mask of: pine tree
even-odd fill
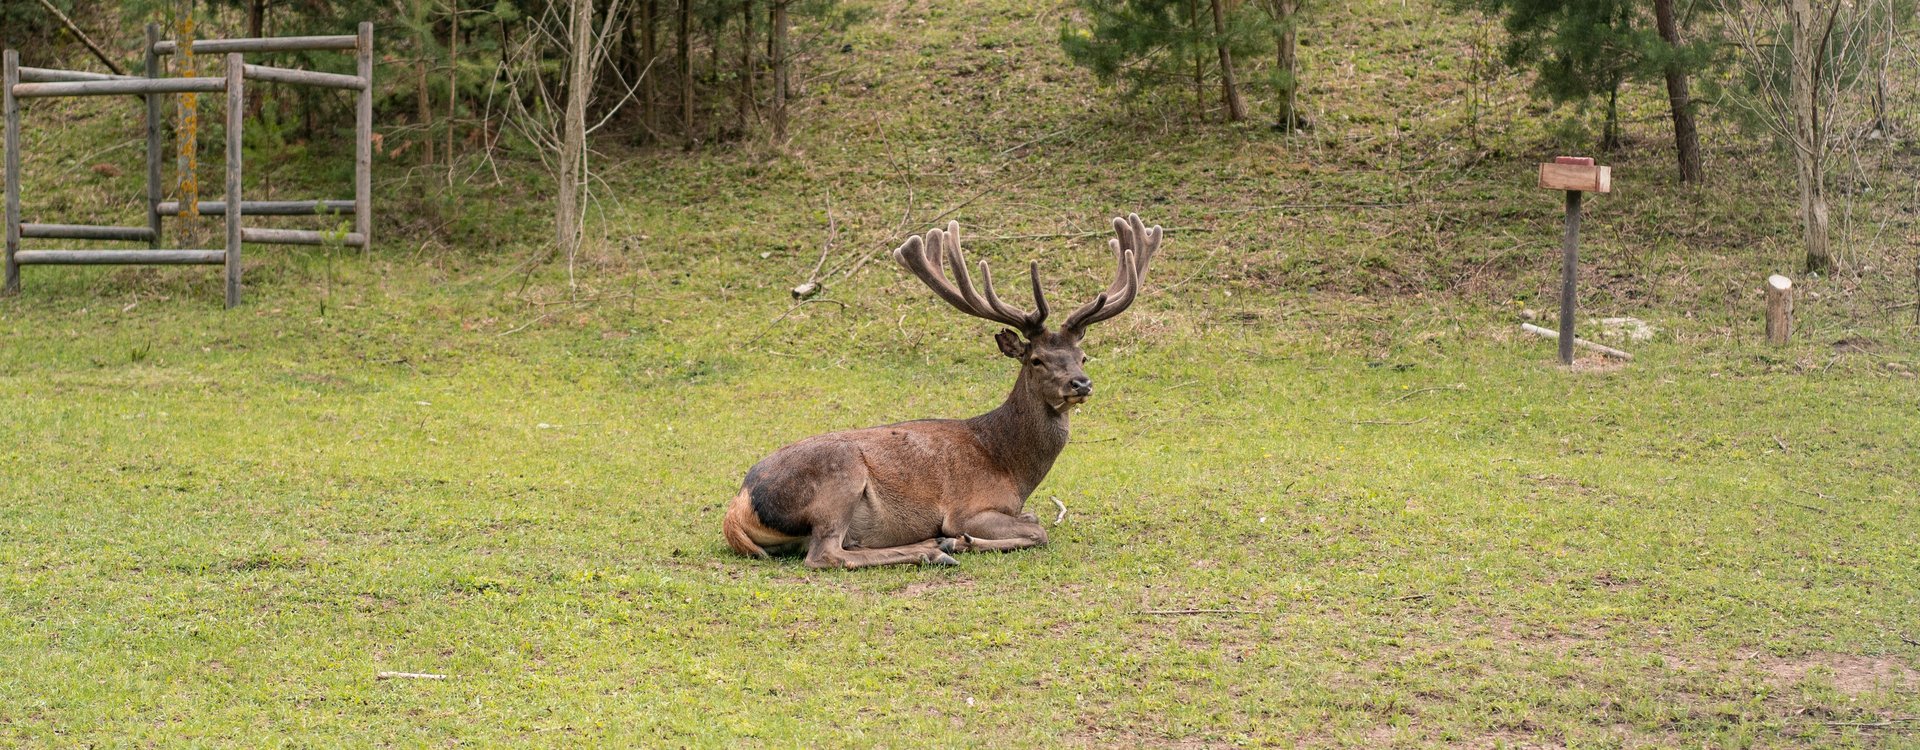
[[[1234,58],[1245,59],[1275,39],[1269,17],[1248,5],[1215,0],[1079,0],[1079,6],[1086,11],[1091,23],[1084,28],[1068,25],[1061,30],[1061,44],[1072,61],[1091,70],[1103,84],[1121,84],[1130,97],[1160,86],[1184,86],[1193,90],[1195,119],[1205,117],[1208,86],[1218,81],[1221,103],[1230,121],[1246,117]]]

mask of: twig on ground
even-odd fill
[[[1058,507],[1058,513],[1054,523],[1056,526],[1062,523],[1067,513],[1067,507],[1056,497],[1050,496],[1050,500]]]
[[[1101,231],[1087,231],[1008,235],[984,235],[980,239],[1000,241],[1011,240],[1050,239],[1060,239],[1064,238],[1079,239],[1097,237],[1105,237],[1114,233],[1112,229]],[[1214,229],[1206,227],[1172,227],[1161,230],[1166,233],[1188,232],[1212,233]]]
[[[1787,504],[1822,514],[1827,514],[1830,512],[1826,509],[1788,500],[1782,500]]]
[[[1134,610],[1131,614],[1144,615],[1185,615],[1208,614],[1263,614],[1259,611],[1239,609],[1172,609],[1170,610]]]
[[[755,343],[778,324],[785,319],[793,312],[802,306],[812,303],[830,303],[838,305],[844,310],[850,306],[846,303],[836,300],[825,298],[814,297],[797,301],[769,323],[763,330],[745,343],[750,346]]]
[[[1073,128],[1071,126],[1067,128],[1063,128],[1027,141],[1005,149],[998,153],[996,157],[1004,157],[1011,153],[1039,143],[1067,132]]]
[[[1405,426],[1419,424],[1428,420],[1427,416],[1419,419],[1408,421],[1376,420],[1346,420],[1348,424],[1361,425]]]
[[[1419,389],[1408,392],[1384,403],[1390,405],[1414,396],[1432,392],[1450,390],[1465,390],[1460,386],[1438,386]]]
[[[1778,436],[1769,434],[1770,436],[1783,452],[1790,452],[1790,450],[1786,443]]]
[[[497,335],[501,337],[510,335],[526,329],[547,319],[561,311],[555,310],[541,315],[530,321],[512,329],[503,332]]]
[[[1385,601],[1415,601],[1427,599],[1432,597],[1433,593],[1418,593],[1389,598]]]
[[[1905,644],[1913,646],[1920,647],[1920,641],[1903,634],[1897,637]]]
[[[1907,725],[1914,722],[1920,722],[1920,716],[1914,717],[1901,717],[1875,722],[1820,722],[1825,726],[1837,726],[1867,728],[1897,728],[1904,729],[1909,728],[1920,730],[1920,726],[1907,727]]]
[[[448,679],[448,676],[443,674],[421,673],[384,671],[377,673],[376,678],[381,680],[396,679],[411,679],[444,680]]]

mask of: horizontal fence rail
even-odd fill
[[[20,265],[218,265],[227,262],[227,253],[223,250],[142,249],[138,250],[20,250],[15,253],[15,262]]]
[[[21,265],[225,265],[226,306],[235,307],[241,300],[243,243],[371,247],[373,24],[361,21],[355,35],[200,40],[190,43],[195,53],[225,56],[220,76],[169,78],[163,56],[178,54],[182,45],[161,38],[159,24],[146,25],[144,75],[132,76],[21,66],[17,50],[0,50],[0,117],[4,122],[4,166],[0,179],[4,192],[4,281],[0,294],[18,293]],[[134,95],[145,98],[147,227],[106,226],[23,222],[20,215],[21,140],[19,134],[22,98]],[[242,198],[242,138],[247,80],[342,89],[356,92],[354,127],[354,193],[352,199],[247,201]],[[226,243],[224,249],[164,249],[163,219],[184,213],[182,201],[163,201],[163,95],[193,92],[225,93],[225,200],[195,202],[194,213],[224,217]],[[245,64],[243,53],[336,50],[350,52],[356,60],[356,76],[282,67]],[[345,231],[344,221],[331,231],[242,227],[247,216],[351,216],[353,231]],[[63,249],[29,250],[21,247],[22,239],[145,241],[147,249]]]
[[[243,228],[239,234],[244,242],[274,244],[309,245],[330,245],[361,246],[365,240],[364,236],[357,233],[330,232],[306,230],[259,228]]]
[[[18,70],[20,82],[72,82],[126,80],[140,80],[140,77],[115,75],[80,71],[75,71],[21,66]]]
[[[60,224],[22,223],[20,227],[20,237],[27,238],[71,239],[94,239],[150,242],[156,239],[155,233],[149,227],[130,227]]]
[[[309,85],[338,89],[363,90],[368,86],[364,79],[354,76],[247,64],[244,68],[245,78],[272,82]]]
[[[93,81],[38,83],[23,83],[14,85],[13,93],[18,98],[95,96],[106,95],[178,93],[191,92],[220,92],[226,89],[227,79],[218,77],[196,77],[192,78],[140,78]]]
[[[328,50],[353,50],[357,48],[358,38],[353,35],[219,39],[194,40],[193,47],[195,54]],[[177,54],[178,48],[177,41],[163,40],[154,44],[153,49],[155,53],[163,55]]]
[[[242,214],[251,216],[279,215],[351,215],[356,211],[355,200],[310,200],[306,201],[242,201]],[[222,201],[199,201],[198,214],[205,216],[217,216],[226,214],[226,203]],[[163,216],[176,216],[182,213],[182,207],[179,201],[163,201],[156,204],[156,211]]]

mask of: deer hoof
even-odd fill
[[[957,538],[941,538],[937,544],[941,552],[949,553],[970,551],[974,546],[975,540],[969,535],[963,534]]]
[[[925,564],[929,565],[950,566],[955,566],[960,565],[958,561],[943,551],[926,560]]]

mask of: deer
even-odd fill
[[[857,568],[897,564],[958,565],[952,553],[1017,550],[1047,544],[1048,532],[1025,506],[1069,441],[1071,413],[1090,398],[1094,386],[1082,367],[1088,361],[1080,345],[1088,327],[1123,313],[1135,300],[1164,233],[1160,226],[1147,227],[1137,214],[1112,220],[1116,237],[1107,242],[1118,267],[1109,286],[1051,330],[1037,261],[1028,264],[1034,309],[1026,312],[999,299],[987,261],[978,263],[984,290],[976,289],[969,274],[957,221],[908,238],[891,256],[938,297],[962,313],[1004,326],[993,338],[1000,353],[1021,363],[1010,393],[997,408],[969,419],[926,419],[818,435],[784,446],[751,467],[725,513],[722,528],[726,543],[738,554],[759,559],[803,550],[807,568]],[[951,281],[941,269],[943,259],[951,269]]]

